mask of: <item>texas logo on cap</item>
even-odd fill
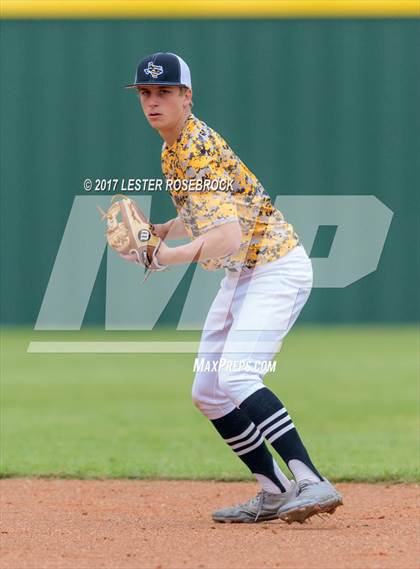
[[[152,79],[157,79],[159,75],[163,74],[163,67],[159,65],[156,65],[151,61],[148,62],[148,67],[144,69],[144,71],[147,75],[151,75]]]

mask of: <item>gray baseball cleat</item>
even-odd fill
[[[297,487],[295,482],[291,480],[291,486],[288,491],[280,494],[275,494],[262,490],[255,497],[244,503],[215,511],[212,515],[213,521],[223,523],[251,523],[260,522],[277,519],[279,518],[279,509],[289,501],[296,497],[296,491]]]
[[[343,504],[341,495],[328,480],[325,479],[319,482],[315,482],[307,480],[303,480],[299,482],[296,497],[280,507],[278,514],[281,519],[289,524],[293,522],[303,523],[309,518],[314,515],[324,513],[333,514],[338,506]]]

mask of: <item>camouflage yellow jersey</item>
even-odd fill
[[[299,240],[291,225],[286,222],[281,212],[274,207],[268,195],[256,177],[235,154],[222,137],[204,123],[191,114],[187,119],[185,124],[175,143],[169,147],[164,143],[162,150],[162,168],[173,202],[189,236],[193,239],[211,229],[227,222],[238,220],[242,231],[242,242],[239,250],[234,254],[201,262],[202,267],[209,270],[224,268],[231,270],[240,270],[243,265],[250,268],[278,259],[296,246]]]

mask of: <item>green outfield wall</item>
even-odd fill
[[[394,213],[377,270],[345,288],[315,288],[300,321],[305,322],[412,322],[418,318],[419,300],[419,100],[419,19],[326,20],[292,19],[264,20],[131,20],[2,20],[1,25],[1,167],[1,314],[3,324],[35,324],[75,195],[86,195],[82,185],[85,178],[160,178],[160,138],[147,126],[133,92],[123,90],[123,85],[131,82],[139,56],[158,51],[176,52],[189,63],[193,77],[194,113],[220,132],[266,187],[273,199],[280,195],[375,196]],[[102,263],[84,323],[103,323],[106,265]],[[168,193],[153,194],[152,219],[158,223],[175,215]],[[189,271],[163,316],[165,322],[174,322],[193,271]],[[320,231],[311,256],[328,256],[330,234]],[[348,262],[357,262],[358,250]],[[355,217],[354,233],[360,229]]]

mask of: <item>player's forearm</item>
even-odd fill
[[[163,251],[158,256],[161,263],[165,265],[172,265],[203,261],[226,256],[235,252],[239,249],[241,241],[240,229],[238,224],[231,223],[210,230],[187,244],[176,247],[165,247]]]

